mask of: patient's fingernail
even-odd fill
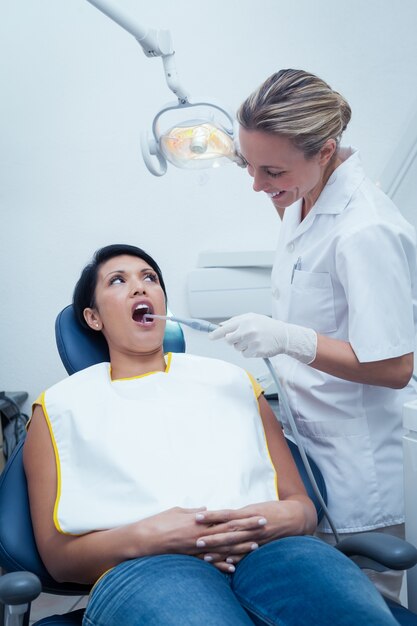
[[[234,565],[230,565],[228,568],[228,571],[231,573],[235,572],[235,567]]]
[[[262,525],[266,525],[267,521],[265,518],[261,518],[258,520],[258,524],[262,526]]]
[[[205,547],[206,545],[205,541],[201,539],[200,539],[196,541],[196,546],[199,547]]]
[[[233,564],[233,558],[231,557],[227,557],[226,560],[227,563]]]
[[[213,561],[213,557],[209,555],[205,555],[204,558],[205,561],[209,562]]]
[[[255,550],[260,546],[256,543],[252,543],[251,546],[251,550]]]
[[[205,518],[204,514],[202,513],[196,513],[196,520],[199,521],[204,520]]]

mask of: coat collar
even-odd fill
[[[344,210],[356,190],[365,178],[365,176],[358,151],[351,148],[340,148],[340,156],[344,161],[331,175],[310,213],[321,214],[339,214]]]
[[[316,216],[322,214],[340,214],[345,208],[356,190],[365,178],[365,176],[360,159],[359,152],[350,147],[340,149],[340,154],[344,161],[331,175],[315,204],[302,222],[301,220],[302,199],[299,200],[285,210],[284,217],[287,232],[292,233],[291,240],[301,235],[309,229],[313,223]]]

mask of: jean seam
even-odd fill
[[[259,619],[269,626],[285,626],[284,621],[283,623],[278,617],[278,621],[273,621],[267,616],[262,614],[256,609],[248,602],[244,599],[239,596],[239,594],[234,591],[235,594],[240,604],[247,612],[251,613]]]

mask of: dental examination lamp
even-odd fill
[[[161,57],[167,84],[170,90],[177,96],[178,100],[167,104],[158,112],[153,121],[151,133],[141,132],[141,150],[146,165],[150,172],[156,176],[165,175],[168,161],[179,168],[196,169],[219,166],[225,163],[234,162],[242,164],[235,151],[234,138],[234,120],[232,115],[220,105],[203,101],[192,103],[188,99],[189,95],[182,87],[179,81],[174,61],[174,51],[170,31],[150,29],[139,25],[116,6],[114,0],[86,0],[135,37],[147,57]]]

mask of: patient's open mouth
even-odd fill
[[[153,313],[153,309],[150,305],[143,303],[138,303],[133,310],[132,317],[134,321],[143,324],[152,324],[154,320],[150,319],[146,319],[145,316],[148,313]]]

